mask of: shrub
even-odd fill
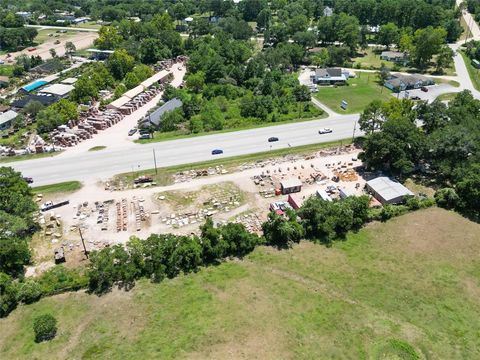
[[[444,188],[440,189],[435,193],[434,198],[438,206],[447,209],[452,209],[458,206],[459,201],[459,197],[456,192],[453,188]]]
[[[0,317],[3,317],[7,315],[16,307],[17,303],[17,289],[10,276],[4,273],[0,272]]]
[[[53,315],[49,314],[43,314],[34,318],[33,324],[33,328],[35,336],[35,342],[39,342],[51,340],[55,337],[57,330],[57,321]]]
[[[32,280],[28,280],[20,284],[17,297],[18,301],[27,304],[29,304],[39,300],[43,292],[41,287],[36,281]]]
[[[67,291],[75,291],[80,289],[86,287],[88,280],[86,276],[77,270],[72,269],[68,269],[63,266],[59,265],[47,271],[40,277],[38,281],[45,296],[56,294]]]

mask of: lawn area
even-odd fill
[[[376,99],[383,100],[387,100],[391,99],[391,90],[379,85],[377,81],[377,76],[373,73],[357,72],[357,77],[348,80],[348,85],[335,87],[331,86],[325,87],[319,87],[319,91],[314,95],[318,100],[334,111],[348,114],[361,112],[372,101]],[[347,101],[348,107],[346,111],[341,108],[340,104],[342,100]]]
[[[340,145],[346,145],[351,143],[351,139],[330,142],[278,149],[270,151],[238,156],[222,158],[208,161],[193,163],[161,168],[158,168],[157,175],[154,169],[143,170],[132,173],[130,172],[116,175],[114,180],[130,183],[137,177],[141,175],[145,175],[153,177],[157,184],[161,186],[171,185],[173,182],[173,175],[178,172],[199,169],[203,169],[222,165],[225,169],[230,170],[244,163],[257,161],[271,158],[297,154],[310,154],[323,148],[334,147]]]
[[[299,113],[295,106],[291,106],[288,114],[282,114],[278,122],[259,122],[259,120],[251,118],[245,119],[240,117],[240,110],[238,106],[238,102],[233,101],[231,104],[226,115],[225,123],[225,127],[223,130],[206,132],[192,133],[187,130],[180,130],[169,132],[155,132],[152,139],[135,140],[136,143],[144,144],[169,140],[209,135],[258,128],[268,127],[285,124],[325,118],[329,116],[322,110],[311,104],[308,105],[308,113],[300,109]]]
[[[0,65],[0,76],[13,76],[13,72],[14,66],[12,65]]]
[[[64,294],[44,299],[32,305],[21,306],[0,322],[0,357],[6,359],[178,359],[450,359],[476,359],[480,357],[478,330],[480,326],[480,261],[477,255],[480,250],[478,238],[480,227],[451,212],[433,208],[405,215],[385,223],[375,223],[329,248],[304,241],[292,249],[280,251],[262,246],[242,260],[235,260],[157,284],[141,281],[129,293],[117,290],[100,297],[81,292]],[[53,341],[35,344],[32,326],[32,317],[45,312],[53,313],[58,318],[58,335]]]
[[[85,28],[96,29],[100,29],[102,25],[98,24],[94,21],[84,23],[70,26],[73,28]]]
[[[472,63],[471,65],[471,60],[463,51],[459,51],[459,52],[463,58],[465,64],[471,80],[475,89],[480,91],[480,73],[479,75],[480,70],[473,67]]]
[[[37,44],[41,44],[49,40],[55,41],[57,39],[61,41],[66,39],[76,34],[78,32],[74,31],[68,31],[64,33],[57,34],[55,29],[41,29],[43,30],[38,30],[38,34],[36,38],[34,40]],[[53,34],[53,36],[49,36],[49,34]],[[60,35],[56,38],[55,35]]]
[[[393,68],[395,64],[393,62],[380,59],[380,55],[381,51],[380,52],[376,52],[370,47],[364,51],[362,50],[362,55],[351,59],[354,64],[354,68],[358,66],[361,68],[370,69],[380,69],[382,62],[387,67],[391,69]]]
[[[78,190],[82,187],[82,183],[78,181],[66,181],[68,182],[63,182],[54,184],[35,187],[32,188],[33,193],[38,194],[43,194],[62,193],[73,192]]]
[[[458,93],[446,93],[437,97],[438,100],[441,101],[450,101],[454,99]]]

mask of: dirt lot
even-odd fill
[[[77,50],[88,48],[92,45],[94,40],[98,37],[98,34],[93,32],[79,32],[75,34],[69,34],[68,39],[65,37],[63,38],[59,37],[58,39],[53,37],[50,38],[46,41],[41,44],[34,46],[37,49],[33,51],[27,51],[30,47],[25,49],[21,51],[10,53],[11,57],[7,59],[7,55],[1,55],[0,59],[6,61],[15,59],[18,56],[24,54],[31,56],[39,56],[45,60],[51,58],[49,50],[53,48],[56,52],[59,57],[65,55],[65,41],[67,40],[73,43]],[[60,44],[55,44],[55,40],[61,40]],[[54,33],[56,31],[52,30],[50,31]]]
[[[82,251],[79,232],[80,227],[88,249],[98,249],[110,244],[126,242],[132,235],[144,238],[153,233],[166,233],[189,234],[197,231],[206,216],[210,216],[217,222],[221,223],[231,221],[243,223],[252,231],[260,232],[262,222],[266,219],[271,203],[287,203],[287,195],[275,195],[275,189],[280,189],[280,182],[289,179],[299,179],[302,183],[302,191],[295,195],[300,202],[319,191],[333,185],[337,190],[331,192],[332,199],[339,196],[339,189],[347,189],[350,194],[362,194],[365,181],[352,169],[362,163],[356,159],[359,150],[351,148],[348,152],[336,155],[336,150],[325,151],[312,155],[289,159],[271,159],[260,163],[244,164],[231,171],[224,171],[223,175],[207,176],[191,179],[182,175],[177,176],[183,180],[170,186],[156,187],[143,185],[139,188],[120,191],[105,190],[105,184],[87,184],[77,192],[66,194],[53,194],[45,195],[40,202],[69,200],[70,204],[45,213],[40,220],[46,227],[40,236],[34,241],[36,260],[42,262],[52,258],[54,247],[63,246],[66,251],[67,264],[71,258],[75,262],[82,258],[75,255]],[[347,172],[351,172],[351,178],[337,182],[331,180],[340,171]],[[33,267],[29,273],[36,273]]]

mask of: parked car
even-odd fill
[[[214,155],[216,155],[223,154],[223,150],[219,149],[216,149],[212,150],[211,154]]]
[[[4,64],[5,62],[2,60],[0,60],[0,64]]]
[[[38,49],[34,47],[30,48],[28,48],[27,51],[32,52]]]
[[[33,178],[29,177],[23,177],[24,180],[29,184],[33,183]]]
[[[328,128],[324,128],[319,130],[319,134],[323,134],[332,133],[333,131],[332,129]]]
[[[424,86],[422,86],[421,89],[421,91],[426,92],[428,92],[428,88]]]
[[[150,139],[150,134],[148,133],[143,133],[145,134],[140,134],[139,139]]]
[[[409,99],[414,100],[420,100],[422,99],[418,96],[413,96]]]
[[[135,128],[133,128],[129,130],[128,135],[129,136],[130,136],[134,135],[137,131],[137,129]]]
[[[279,138],[277,137],[270,137],[269,139],[268,137],[268,142],[274,142],[279,141]]]

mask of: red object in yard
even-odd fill
[[[422,88],[421,86],[421,91],[426,92],[428,92],[428,88],[424,86]]]
[[[29,48],[28,51],[31,52],[37,50],[37,48]]]
[[[275,189],[275,195],[278,196],[282,194],[281,189]]]

